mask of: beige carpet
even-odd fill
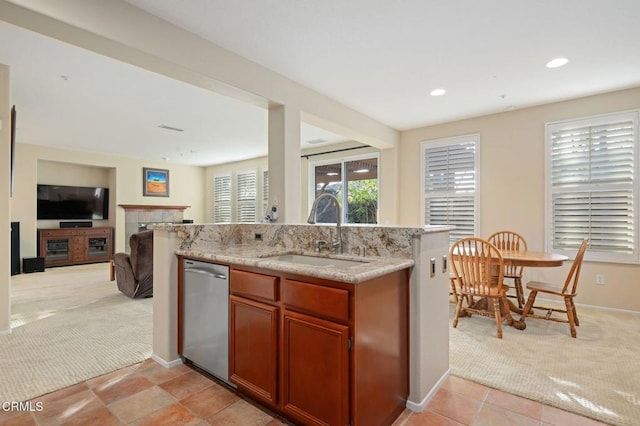
[[[115,282],[109,282],[109,268],[107,263],[46,269],[42,273],[22,274],[11,277],[12,305],[12,334],[0,337],[0,401],[24,401],[44,394],[115,370],[148,359],[151,353],[152,319],[152,299],[133,300],[125,296],[117,290]]]
[[[528,318],[526,330],[520,331],[508,326],[503,327],[504,335],[502,341],[496,337],[495,321],[478,316],[460,319],[456,330],[450,326],[450,362],[452,374],[508,392],[551,405],[614,425],[640,425],[640,315],[600,310],[593,308],[578,306],[580,325],[577,329],[577,339],[571,339],[567,324]],[[453,305],[449,316],[453,317]]]

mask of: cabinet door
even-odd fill
[[[109,238],[105,236],[89,236],[86,238],[87,254],[87,259],[93,261],[110,260],[109,251]]]
[[[69,239],[67,238],[51,237],[53,238],[45,237],[41,237],[40,242],[40,247],[39,256],[44,257],[46,266],[60,264],[64,264],[70,261],[71,257],[69,247]]]
[[[283,410],[304,424],[345,425],[349,424],[349,350],[348,346],[349,328],[346,326],[290,311],[285,311],[283,318]]]
[[[231,295],[230,300],[230,360],[229,367],[230,381],[268,404],[275,406],[277,402],[277,347],[278,337],[277,330],[279,311],[278,307]]]

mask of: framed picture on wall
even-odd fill
[[[150,196],[169,197],[169,170],[163,169],[143,168],[143,196]]]

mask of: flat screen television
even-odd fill
[[[109,201],[109,188],[51,185],[37,184],[37,220],[44,220],[50,219],[61,220],[67,220],[86,219],[97,220],[108,219]]]

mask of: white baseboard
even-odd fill
[[[0,331],[0,336],[8,335],[12,333],[12,329],[11,328],[9,329]]]
[[[422,412],[427,405],[449,376],[450,374],[450,369],[447,370],[431,389],[423,399],[422,401],[418,402],[407,400],[406,405],[407,408],[415,412]]]
[[[152,353],[151,358],[152,359],[159,364],[166,368],[172,368],[182,364],[183,362],[181,358],[175,359],[177,360],[167,361],[165,360],[155,354]]]
[[[574,303],[578,307],[582,307],[580,306],[591,308],[598,310],[606,311],[636,315],[640,315],[640,311],[629,310],[625,309],[606,307],[607,306],[592,305],[580,303]],[[564,301],[557,299],[550,299],[542,297],[538,297],[536,300],[536,303],[538,300],[546,302],[556,303],[559,305],[564,306]]]
[[[629,314],[640,315],[639,311],[628,310],[624,309],[607,307],[601,306],[584,304],[576,303],[576,306],[583,306],[592,308],[605,311],[615,312]]]

